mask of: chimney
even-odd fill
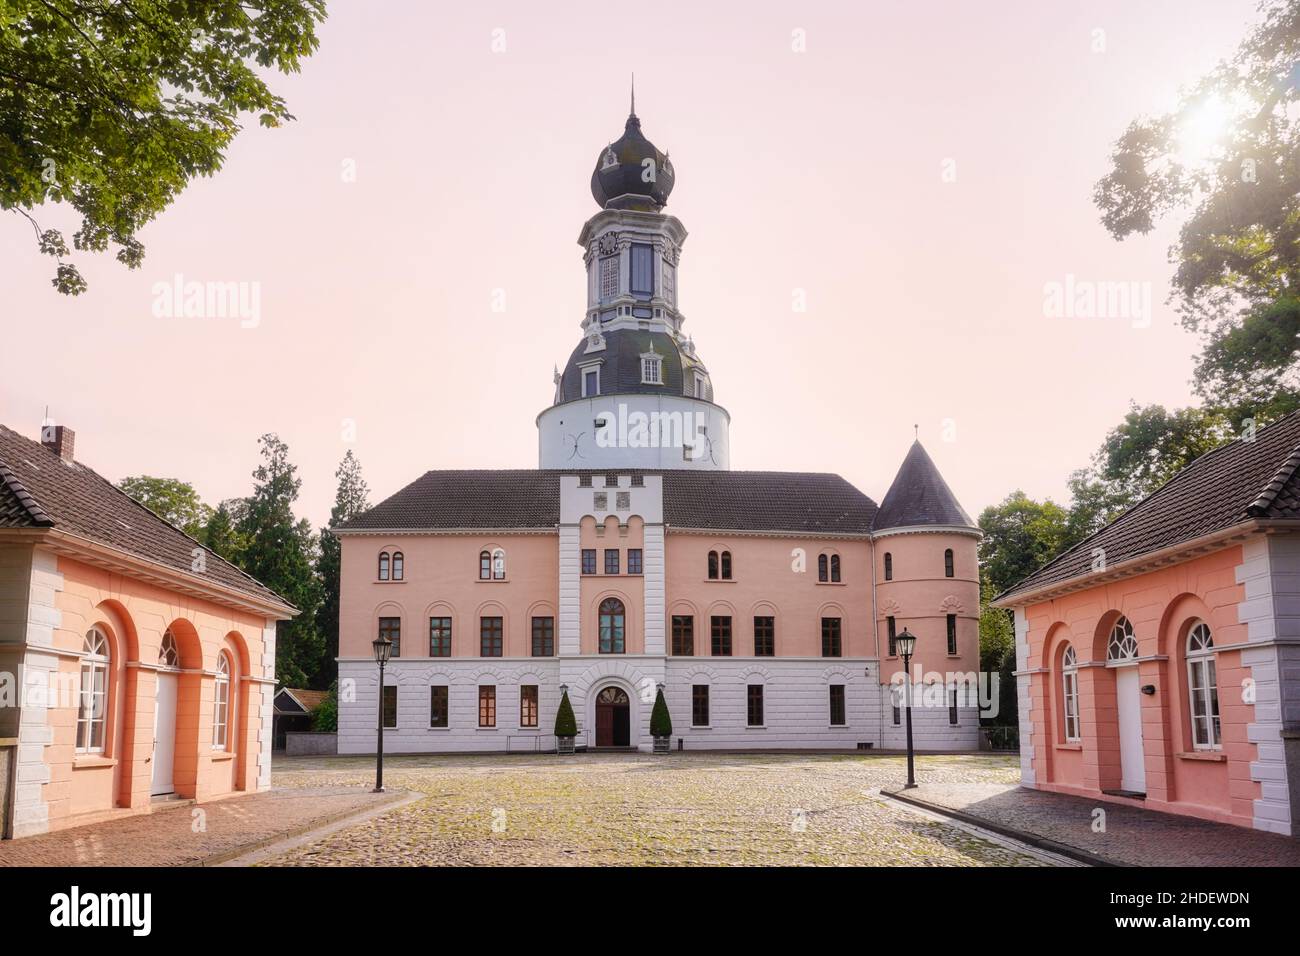
[[[66,462],[71,462],[74,457],[74,450],[75,434],[73,430],[61,425],[55,425],[47,423],[42,426],[41,435],[41,442],[43,446],[53,452]]]

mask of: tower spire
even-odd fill
[[[630,112],[630,116],[635,116],[635,77],[633,72],[631,79],[631,89]]]

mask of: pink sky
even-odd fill
[[[76,255],[91,290],[74,300],[52,292],[53,261],[36,254],[29,225],[11,214],[0,229],[4,338],[11,348],[0,385],[0,421],[35,438],[44,410],[77,431],[77,456],[113,480],[139,472],[189,480],[209,502],[249,492],[258,434],[279,432],[304,478],[299,513],[323,524],[334,494],[334,468],[349,446],[358,454],[376,502],[433,468],[536,467],[535,417],[552,399],[551,371],[577,344],[585,299],[579,228],[596,210],[587,183],[601,147],[621,134],[632,70],[645,134],[672,156],[678,179],[668,208],[690,231],[681,262],[681,305],[722,404],[732,413],[733,468],[839,472],[879,502],[907,449],[913,425],[972,515],[1016,488],[1064,500],[1067,473],[1083,464],[1130,402],[1187,404],[1195,343],[1166,304],[1175,221],[1148,237],[1116,244],[1102,229],[1090,198],[1115,139],[1134,116],[1171,107],[1178,88],[1230,54],[1255,17],[1253,0],[896,3],[630,3],[564,14],[547,4],[336,3],[301,76],[273,80],[299,121],[275,132],[248,125],[217,177],[197,182],[142,235],[148,257],[131,273],[107,255]],[[1047,319],[1043,284],[1066,278],[1151,282],[1155,309],[1149,329],[1122,319]],[[237,319],[155,318],[152,287],[179,272],[188,280],[260,282],[261,325],[242,329]],[[42,209],[42,224],[76,228],[66,211]],[[791,52],[794,29],[806,30],[807,53]],[[808,311],[792,311],[792,290],[805,289]],[[506,52],[491,52],[493,29],[505,30]],[[956,182],[941,181],[944,160],[956,160]],[[493,290],[505,290],[506,312],[492,312]],[[344,160],[356,161],[356,182],[342,182]],[[1105,53],[1092,52],[1095,28],[1105,30]],[[356,441],[343,441],[343,420],[356,421]],[[956,441],[943,441],[943,420],[953,420]]]

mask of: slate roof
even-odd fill
[[[1003,605],[1024,593],[1091,574],[1094,548],[1102,548],[1109,566],[1239,525],[1250,519],[1300,519],[1300,412],[1295,412],[1258,431],[1253,441],[1236,440],[1199,457],[1157,490],[1090,537],[1067,550],[996,599]]]
[[[866,534],[877,509],[875,503],[839,475],[789,472],[675,471],[650,472],[618,469],[619,474],[659,474],[663,477],[665,520],[669,527],[742,531],[770,531],[815,534]],[[561,474],[603,475],[605,471],[511,470],[471,471],[430,471],[383,502],[338,527],[342,531],[391,530],[550,529],[559,524],[559,486]]]
[[[604,332],[606,347],[601,351],[587,352],[587,339],[583,339],[573,351],[562,374],[559,401],[572,401],[582,397],[582,370],[579,366],[585,362],[600,361],[600,389],[602,398],[630,394],[683,395],[684,391],[683,365],[678,345],[669,334],[645,330],[620,329]],[[661,356],[661,385],[642,384],[641,356],[652,348]]]
[[[895,528],[934,525],[977,528],[975,524],[961,506],[920,442],[916,440],[909,450],[875,517],[873,530],[882,531]]]
[[[86,465],[76,461],[67,462],[39,443],[0,425],[0,528],[50,528],[76,535],[157,563],[194,578],[200,577],[192,572],[192,550],[199,545],[193,539],[144,507]],[[289,602],[209,550],[204,575],[219,584],[254,598],[293,609]]]

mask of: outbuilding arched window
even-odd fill
[[[158,660],[158,664],[164,667],[175,668],[180,666],[180,661],[177,643],[174,634],[168,629],[161,639]]]
[[[108,639],[100,629],[94,627],[86,633],[83,643],[83,655],[80,667],[80,687],[76,742],[76,751],[80,753],[100,753],[104,752],[107,721],[108,681],[110,658],[110,649]]]
[[[213,746],[215,750],[228,750],[231,670],[228,654],[221,653],[218,658],[217,674],[214,689]]]
[[[1138,646],[1132,625],[1125,616],[1120,616],[1112,627],[1107,648],[1107,661],[1120,661],[1135,660],[1138,655]]]
[[[1200,750],[1221,750],[1221,736],[1215,653],[1211,631],[1206,622],[1197,620],[1188,633],[1186,649],[1189,687],[1190,714],[1192,726],[1194,748]]]
[[[1081,740],[1079,715],[1078,673],[1076,653],[1072,646],[1067,646],[1062,656],[1062,681],[1064,728],[1065,739],[1069,742],[1076,742]]]
[[[378,580],[383,581],[390,580],[390,554],[386,551],[382,551],[378,556]]]
[[[601,604],[599,610],[599,652],[603,654],[623,654],[625,647],[624,635],[625,625],[625,611],[623,603],[616,598],[607,598]]]
[[[392,556],[392,580],[396,581],[400,581],[404,579],[404,554],[400,551],[395,551]]]

